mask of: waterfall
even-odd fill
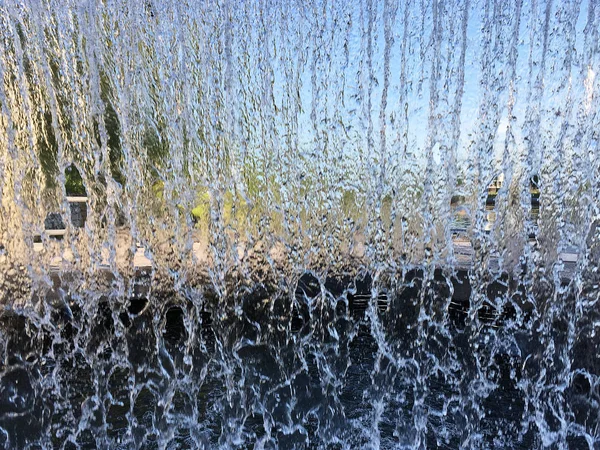
[[[599,128],[600,8],[595,0],[249,0],[245,1],[161,0],[0,0],[0,353],[0,445],[9,448],[342,448],[596,448],[600,443],[600,369],[599,342],[600,184]]]

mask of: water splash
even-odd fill
[[[600,12],[595,1],[319,1],[191,2],[106,0],[99,2],[38,0],[0,3],[0,320],[0,442],[8,448],[250,448],[595,448],[598,444],[600,360],[596,357],[599,241],[598,73]]]

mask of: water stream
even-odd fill
[[[596,0],[221,0],[97,0],[0,0],[0,448],[278,449],[464,449],[511,448],[595,449],[600,447],[600,273],[600,163],[599,134],[600,6]]]

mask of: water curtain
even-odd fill
[[[2,383],[19,395],[0,399],[0,442],[114,446],[174,445],[271,448],[313,445],[425,448],[551,445],[598,445],[597,391],[600,362],[588,353],[597,329],[600,172],[599,131],[600,10],[596,0],[543,1],[505,0],[361,0],[143,1],[5,0],[0,2],[0,296],[6,324]],[[512,402],[492,425],[485,413],[498,392],[508,392]],[[33,425],[30,442],[12,418],[27,417]],[[361,393],[353,401],[347,387],[355,381]],[[73,373],[87,373],[85,386],[77,385]]]

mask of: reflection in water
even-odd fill
[[[598,120],[600,10],[595,1],[320,1],[275,0],[252,2],[145,1],[145,9],[130,1],[25,0],[0,2],[0,370],[0,447],[19,448],[594,448],[599,445],[598,266],[600,262]]]

